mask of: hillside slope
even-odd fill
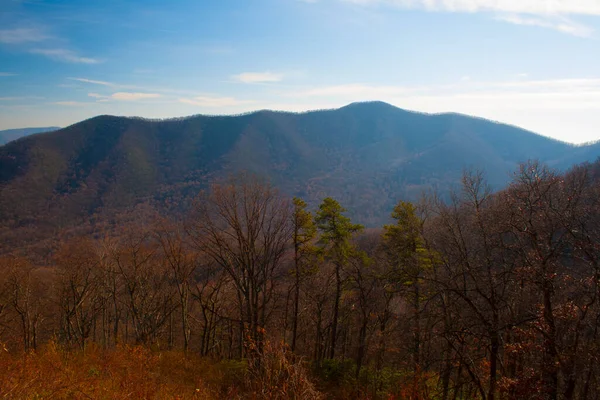
[[[430,115],[406,111],[384,103],[357,103],[338,109],[295,114],[282,112],[262,111],[240,116],[196,116],[183,119],[158,121],[108,116],[99,116],[54,132],[27,137],[0,147],[0,222],[6,230],[35,228],[36,232],[68,226],[95,213],[123,209],[142,199],[176,202],[193,195],[210,182],[237,171],[244,170],[267,176],[286,193],[305,197],[313,206],[326,195],[337,198],[357,220],[368,225],[384,222],[397,199],[414,199],[424,190],[434,189],[444,193],[457,183],[464,168],[484,168],[493,187],[499,188],[506,184],[519,162],[535,157],[559,169],[600,156],[600,146],[577,147],[510,126],[457,114]]]

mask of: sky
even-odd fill
[[[431,113],[458,112],[516,125],[547,136],[576,144],[600,139],[600,0],[149,0],[0,0],[0,129],[46,126],[66,126],[100,114],[164,118],[203,114],[235,114],[262,109],[298,111],[340,107],[353,102],[379,100],[406,109]]]

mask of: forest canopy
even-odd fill
[[[32,259],[16,251],[0,258],[0,395],[13,398],[43,395],[59,398],[97,397],[111,392],[106,376],[120,377],[122,391],[138,397],[229,398],[309,398],[504,399],[594,399],[600,391],[600,163],[580,165],[562,175],[535,161],[522,164],[507,189],[493,194],[480,171],[465,171],[460,188],[446,197],[431,192],[414,204],[399,198],[387,226],[367,229],[352,221],[343,205],[329,196],[312,210],[302,198],[288,198],[265,180],[249,174],[236,175],[200,193],[183,216],[163,215],[151,207],[142,205],[110,223],[99,224],[92,235],[60,235],[48,260]],[[156,378],[177,363],[181,372],[176,384]],[[131,375],[120,376],[115,363],[131,370]],[[148,366],[136,371],[135,359]]]

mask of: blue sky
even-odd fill
[[[65,126],[99,114],[127,115],[160,118],[200,114],[230,114],[265,108],[295,111],[338,107],[355,101],[382,100],[403,108],[427,112],[461,112],[517,125],[551,137],[577,143],[600,139],[600,0],[155,0],[1,0],[0,5],[0,129],[52,125]]]

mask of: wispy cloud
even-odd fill
[[[88,79],[84,78],[76,78],[70,77],[69,80],[72,80],[80,82],[98,85],[113,87],[117,86],[116,84],[109,82],[97,80]]]
[[[468,12],[502,12],[524,14],[547,15],[556,15],[560,14],[575,15],[600,15],[600,2],[593,0],[475,0],[343,0],[341,1],[362,5],[390,5],[405,8],[417,8],[433,11]]]
[[[580,37],[591,37],[595,31],[592,28],[563,17],[530,17],[514,14],[507,15],[501,15],[496,17],[497,20],[517,25],[529,26],[533,26],[552,29],[564,33]]]
[[[283,80],[283,74],[266,71],[268,72],[246,72],[232,76],[231,79],[238,82],[250,84],[255,83],[270,83],[279,82]]]
[[[59,102],[54,102],[50,104],[65,106],[73,107],[84,106],[89,105],[90,103],[74,101],[57,101]]]
[[[187,90],[176,90],[171,88],[151,87],[141,86],[130,84],[117,83],[113,82],[92,79],[75,77],[70,77],[69,80],[95,85],[103,86],[113,88],[113,90],[128,91],[126,92],[134,91],[140,93],[179,94],[181,95],[190,94],[191,91]],[[198,92],[192,92],[193,95]],[[110,97],[109,95],[104,97]]]
[[[0,43],[9,44],[18,44],[32,42],[40,42],[45,40],[50,37],[44,33],[40,29],[32,28],[17,28],[15,29],[4,29],[0,30]]]
[[[116,92],[109,97],[115,100],[128,101],[134,101],[146,99],[150,99],[157,98],[161,97],[161,95],[156,93],[145,93],[125,92]]]
[[[15,76],[18,74],[5,72],[0,72],[0,77],[6,77]]]
[[[56,48],[54,49],[33,49],[29,51],[34,54],[39,54],[47,57],[51,59],[56,61],[72,63],[93,64],[97,64],[101,62],[101,60],[95,58],[83,57],[72,51],[67,49]]]
[[[347,3],[364,6],[391,6],[403,9],[419,9],[431,12],[451,12],[474,13],[481,12],[497,14],[496,19],[501,21],[519,25],[533,26],[551,29],[568,34],[581,37],[591,37],[594,31],[591,27],[571,20],[568,16],[600,16],[600,1],[596,0],[340,0]]]
[[[158,98],[163,96],[157,93],[130,92],[117,92],[109,95],[105,95],[93,92],[89,92],[88,96],[96,99],[100,102],[104,102],[112,100],[123,101],[136,101],[140,100],[153,99]]]
[[[226,107],[243,105],[255,103],[252,101],[241,100],[231,97],[222,97],[200,96],[192,98],[180,98],[179,101],[181,103],[193,105],[203,107]]]

